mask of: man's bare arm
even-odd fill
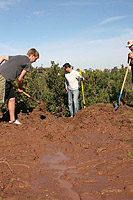
[[[26,70],[23,70],[20,75],[18,79],[18,83],[19,89],[18,90],[19,92],[23,92],[22,88],[23,80],[23,79],[27,72]]]

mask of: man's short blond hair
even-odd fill
[[[28,50],[27,55],[29,56],[34,55],[34,56],[39,58],[39,52],[34,48],[32,48]]]

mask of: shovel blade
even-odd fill
[[[120,105],[120,101],[121,97],[122,94],[120,93],[118,101],[118,103],[115,108],[116,111],[118,109]]]
[[[40,102],[39,108],[40,106],[40,109],[44,112],[46,112],[46,108],[42,100]]]

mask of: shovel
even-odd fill
[[[120,105],[120,101],[124,87],[126,80],[129,69],[130,63],[131,63],[131,59],[130,58],[129,62],[126,72],[122,86],[121,91],[119,96],[118,103],[115,108],[116,111]]]
[[[41,104],[39,106],[42,111],[46,112],[46,108],[42,100],[38,101],[36,100],[28,94],[27,93],[23,91],[22,93],[26,96],[34,101],[39,104]],[[17,89],[19,89],[17,87],[13,85],[14,88]]]
[[[84,92],[83,81],[81,81],[82,94],[83,98],[83,103],[85,109],[85,101]],[[82,79],[82,72],[80,68],[80,75]]]
[[[30,98],[37,103],[40,104],[39,106],[42,111],[46,112],[46,109],[42,100],[38,101],[36,100],[28,94],[27,93],[23,91],[23,94]]]

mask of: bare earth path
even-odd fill
[[[69,118],[57,118],[48,113],[44,113],[37,109],[28,115],[22,113],[19,115],[19,119],[23,124],[19,126],[5,122],[0,122],[0,200],[85,200],[133,200],[133,108],[126,106],[121,106],[116,112],[112,106],[113,105],[101,104],[96,104],[94,105],[80,110],[73,119]]]

